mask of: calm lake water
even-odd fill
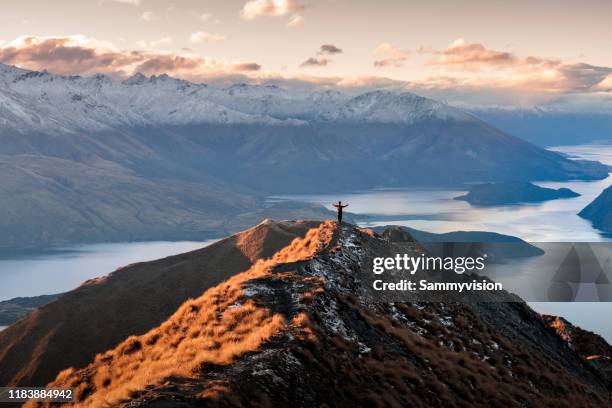
[[[381,189],[333,195],[300,195],[271,197],[270,201],[289,199],[322,204],[333,210],[332,203],[339,200],[350,205],[347,210],[356,215],[359,225],[366,226],[403,225],[427,231],[440,233],[460,230],[473,231],[491,231],[520,237],[531,242],[593,242],[610,241],[611,237],[593,228],[589,222],[577,216],[578,212],[591,202],[607,187],[612,184],[612,175],[604,180],[588,182],[582,181],[558,182],[537,182],[540,186],[554,188],[566,187],[580,193],[580,197],[550,201],[542,203],[490,207],[486,208],[473,207],[467,202],[452,199],[468,191],[433,188]],[[612,303],[560,303],[542,302],[529,304],[538,312],[563,316],[586,329],[599,333],[612,343],[612,325],[609,320],[612,315]],[[584,145],[580,146],[560,146],[551,149],[575,158],[595,160],[612,165],[612,145]],[[520,267],[530,271],[529,260],[525,260]]]
[[[429,188],[381,189],[334,195],[300,195],[271,197],[271,201],[287,199],[291,199],[322,204],[333,210],[331,203],[339,200],[351,204],[346,210],[357,215],[359,223],[364,226],[403,225],[431,232],[445,232],[463,230],[491,231],[520,237],[533,242],[583,241],[587,242],[611,240],[592,227],[589,222],[577,216],[578,212],[588,204],[612,183],[612,175],[604,180],[589,182],[580,181],[566,182],[537,182],[539,186],[555,188],[567,187],[581,194],[580,197],[548,201],[542,203],[500,206],[484,208],[474,207],[464,201],[453,200],[454,197],[465,194],[467,190],[453,190]],[[558,147],[553,149],[575,157],[596,160],[612,165],[612,145],[593,145]]]
[[[75,288],[88,279],[104,275],[115,270],[120,267],[139,262],[148,261],[186,252],[206,246],[215,240],[201,242],[144,242],[88,245],[70,247],[54,253],[34,256],[30,255],[13,258],[0,259],[0,301],[17,297],[59,293]]]

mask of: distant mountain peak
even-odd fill
[[[138,72],[133,75],[127,79],[123,81],[124,84],[129,85],[139,85],[147,81],[148,79],[146,76],[139,72]]]
[[[151,125],[180,125],[209,123],[240,124],[248,123],[269,124],[298,124],[323,122],[382,123],[409,124],[428,119],[459,120],[471,120],[469,115],[445,104],[407,92],[376,90],[353,96],[334,90],[293,91],[274,85],[254,85],[240,83],[224,88],[219,88],[177,79],[165,74],[147,76],[139,72],[122,81],[100,74],[87,77],[54,75],[44,71],[28,71],[4,65],[0,72],[0,81],[7,84],[0,92],[0,97],[5,103],[0,119],[6,126],[18,128],[20,132],[37,131],[52,133],[69,129],[73,131],[109,129],[117,127]],[[72,94],[88,95],[91,102],[87,111],[66,109]]]

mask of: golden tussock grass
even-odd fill
[[[97,355],[94,362],[82,370],[66,369],[59,374],[49,387],[67,387],[76,388],[76,407],[100,407],[115,404],[130,397],[133,392],[143,390],[146,386],[157,384],[170,376],[193,377],[210,365],[227,365],[243,354],[257,350],[265,341],[278,334],[286,327],[285,318],[280,314],[274,314],[267,308],[245,298],[242,288],[247,281],[270,275],[273,267],[281,263],[295,262],[311,258],[323,246],[328,246],[333,234],[334,222],[325,222],[318,228],[309,231],[303,239],[296,239],[269,259],[257,261],[253,267],[208,290],[200,297],[187,301],[163,324],[143,335],[129,337],[114,349]],[[298,315],[291,323],[307,328],[306,316]],[[225,385],[219,384],[206,392],[208,398],[213,393],[226,389]]]
[[[566,342],[568,342],[571,340],[568,332],[566,329],[565,324],[561,318],[557,317],[556,318],[549,322],[549,326],[554,329],[559,336],[560,337]]]
[[[300,340],[305,341],[316,342],[317,338],[313,330],[313,323],[309,315],[305,312],[299,312],[292,320],[292,325],[295,330],[297,336]]]
[[[373,237],[377,234],[372,229],[368,228],[360,227],[355,228],[362,233],[371,237]]]

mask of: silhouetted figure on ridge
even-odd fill
[[[343,209],[344,208],[348,207],[348,204],[344,205],[342,205],[341,201],[338,201],[338,203],[333,205],[337,210],[337,218],[339,223],[343,222],[342,221],[342,217]]]

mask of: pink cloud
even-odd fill
[[[374,50],[374,54],[379,58],[374,61],[374,66],[379,68],[388,67],[401,67],[408,58],[409,53],[406,51],[394,46],[387,42],[383,42]]]
[[[428,64],[435,65],[455,70],[471,72],[470,76],[457,79],[458,83],[473,85],[478,85],[509,89],[536,90],[550,92],[575,92],[590,91],[600,84],[612,71],[610,67],[598,66],[577,62],[565,61],[535,56],[522,57],[507,51],[501,51],[489,48],[480,43],[471,43],[459,38],[442,51],[429,50],[428,52],[438,56]]]
[[[127,76],[137,72],[148,74],[158,74],[165,73],[191,79],[206,78],[216,75],[233,74],[237,72],[251,72],[260,70],[260,65],[253,62],[233,62],[190,55],[180,55],[171,53],[151,51],[125,51],[116,49],[112,44],[83,36],[47,37],[25,36],[0,46],[0,62],[36,70],[48,70],[55,73],[67,75],[87,75],[99,73],[121,76]]]
[[[493,66],[504,66],[517,64],[518,60],[515,56],[510,53],[488,49],[483,45],[479,43],[469,43],[462,39],[458,39],[451,44],[444,50],[440,54],[439,59],[433,63],[441,65],[457,65],[466,68],[495,65]]]
[[[300,64],[300,67],[317,67],[327,66],[331,61],[331,60],[327,58],[317,57],[311,57],[306,60]]]
[[[265,16],[272,17],[285,16],[294,13],[303,8],[304,7],[294,0],[249,0],[243,7],[240,13],[241,17],[247,20],[252,20],[256,18]]]

